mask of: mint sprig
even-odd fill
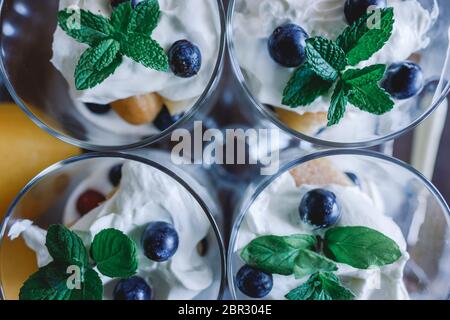
[[[294,73],[284,90],[282,103],[293,108],[294,108],[300,105],[307,105],[311,103],[321,96],[327,93],[333,85],[333,81],[325,81],[305,64],[298,68]]]
[[[348,64],[345,52],[334,42],[323,37],[315,37],[307,40],[306,43],[306,53],[308,66],[322,79],[328,81],[334,81],[338,78],[339,74]]]
[[[87,49],[82,55],[75,70],[75,82],[76,88],[80,90],[83,89],[91,88],[102,82],[111,75],[122,62],[122,57],[119,55],[120,45],[116,40],[111,39],[107,39],[101,41],[97,46]]]
[[[149,0],[146,5],[138,5],[131,16],[128,28],[128,31],[131,32],[145,34],[150,35],[157,26],[160,18],[160,11],[159,4],[157,0]]]
[[[285,237],[273,236],[263,236],[254,240],[242,250],[241,257],[245,262],[251,266],[256,267],[266,272],[284,275],[291,275],[294,271],[295,261],[301,249],[312,249],[316,244],[316,237],[309,235],[294,235]]]
[[[314,273],[320,271],[328,271],[330,272],[339,270],[338,269],[337,265],[331,260],[322,255],[311,250],[300,250],[297,255],[295,259],[293,272],[296,279],[300,279],[306,276]]]
[[[328,126],[338,124],[344,115],[348,101],[360,110],[379,115],[389,112],[394,106],[394,102],[388,93],[379,86],[386,70],[386,65],[373,65],[363,69],[352,69],[348,66],[354,66],[363,61],[368,59],[382,48],[392,35],[394,20],[394,13],[393,8],[380,9],[381,20],[379,26],[368,27],[374,14],[367,14],[345,29],[335,42],[323,37],[314,37],[307,40],[306,49],[306,62],[295,71],[284,90],[282,103],[292,108],[309,105],[322,95],[327,94],[334,85],[334,89],[328,113]]]
[[[123,61],[123,55],[148,68],[164,72],[169,70],[168,58],[163,48],[150,36],[158,24],[160,17],[160,8],[157,0],[147,0],[141,2],[133,8],[130,1],[123,2],[115,8],[110,19],[83,9],[68,8],[58,12],[58,24],[67,34],[79,42],[91,46],[82,54],[75,71],[75,85],[78,90],[90,89],[101,83],[114,73]]]
[[[120,231],[115,229],[106,229],[97,234],[94,238],[91,248],[91,255],[96,264],[97,269],[103,274],[109,277],[130,277],[136,273],[138,263],[136,246],[133,240],[132,240]]]
[[[331,98],[331,102],[330,107],[328,113],[328,126],[331,126],[340,122],[340,121],[344,116],[346,110],[346,106],[348,101],[348,88],[345,82],[339,81],[336,85],[334,92]]]
[[[356,297],[352,292],[343,286],[338,278],[333,273],[325,272],[320,272],[311,276],[305,283],[289,292],[285,297],[289,300],[352,300]]]
[[[166,71],[168,67],[167,57],[164,51],[156,41],[152,39],[145,35],[137,33],[128,33],[121,38],[121,43],[122,53],[135,61],[140,63],[146,67],[159,71]]]
[[[46,240],[46,246],[48,249],[50,255],[54,260],[67,265],[88,266],[89,264],[89,257],[81,238],[74,232],[66,228],[59,225],[51,225],[47,231]]]
[[[23,300],[101,300],[103,295],[103,285],[99,275],[90,264],[88,253],[80,237],[74,232],[61,225],[51,225],[47,233],[46,240],[46,246],[53,261],[30,276],[25,282],[20,291],[19,298]],[[97,269],[106,276],[123,277],[128,277],[136,273],[137,265],[136,244],[119,230],[109,229],[101,232],[95,237],[92,246],[95,253],[92,258],[97,264]],[[76,279],[71,279],[73,275],[80,277],[76,280],[80,286],[68,286]],[[73,274],[69,267],[75,267],[79,270],[79,274]]]
[[[336,42],[345,52],[350,65],[354,66],[361,62],[369,59],[374,54],[380,50],[390,38],[392,33],[395,20],[394,17],[394,9],[392,7],[379,10],[380,16],[379,26],[370,26],[371,22],[371,19],[375,13],[368,13],[353,24],[345,29],[341,35],[337,38]]]
[[[368,269],[372,267],[379,267],[391,264],[398,260],[402,255],[400,248],[394,241],[378,231],[365,227],[341,227],[329,229],[326,233],[325,236],[324,254],[331,259],[337,262],[346,264],[358,269]]]
[[[81,289],[72,290],[68,287],[67,282],[68,278],[66,274],[66,265],[56,262],[51,262],[51,263],[39,269],[39,271],[30,276],[21,288],[19,296],[20,300],[83,300],[87,299],[96,300],[101,300],[103,293],[103,289],[101,281],[98,277],[97,273],[91,269],[85,270],[85,278],[88,273],[92,283],[100,283],[100,288],[97,285],[91,286],[86,285],[86,281],[81,283]]]
[[[342,287],[337,277],[331,273],[339,269],[336,263],[343,263],[358,269],[368,269],[374,267],[381,267],[396,262],[402,255],[398,245],[391,239],[378,231],[365,227],[334,227],[327,230],[323,239],[318,236],[300,234],[288,236],[280,236],[270,235],[258,237],[245,246],[241,252],[241,258],[248,265],[268,273],[288,276],[293,274],[297,280],[312,274],[311,279],[288,295],[288,299],[299,300],[307,300],[311,298],[327,298],[332,297],[348,298],[353,296],[350,291]],[[319,244],[323,247],[318,249]]]
[[[68,8],[58,12],[58,24],[68,35],[78,41],[78,42],[86,44],[90,46],[96,46],[100,41],[110,38],[114,32],[114,29],[106,18],[100,15],[96,15],[89,11],[72,8]]]

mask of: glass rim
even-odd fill
[[[127,160],[136,161],[145,164],[158,170],[169,176],[182,186],[194,199],[200,206],[208,220],[216,238],[219,248],[221,272],[219,292],[216,300],[221,300],[223,296],[226,283],[226,253],[222,235],[215,219],[212,214],[211,210],[202,198],[190,187],[189,183],[168,168],[150,159],[130,154],[111,152],[94,152],[68,158],[58,162],[50,166],[43,170],[28,182],[21,190],[14,199],[8,208],[4,217],[0,222],[0,248],[3,241],[8,223],[12,216],[15,208],[28,191],[49,174],[54,173],[68,165],[91,159],[113,158]],[[1,278],[0,279],[0,300],[6,300],[3,288]]]
[[[103,152],[131,150],[151,145],[161,140],[170,135],[175,130],[180,128],[185,124],[192,120],[195,114],[201,109],[205,102],[213,93],[219,82],[223,66],[226,42],[226,22],[224,6],[221,0],[216,0],[218,6],[218,10],[220,25],[220,31],[219,48],[214,68],[208,83],[200,96],[195,103],[185,114],[182,118],[168,128],[161,132],[146,138],[140,141],[122,145],[103,145],[95,144],[71,137],[64,133],[52,128],[34,114],[27,106],[17,93],[7,74],[4,61],[4,55],[0,54],[0,72],[3,77],[4,83],[13,100],[28,117],[39,127],[53,136],[69,144],[88,150]],[[7,0],[0,0],[0,18],[3,14],[4,5]],[[2,40],[0,43],[0,49],[3,49]]]
[[[335,148],[365,148],[379,145],[395,139],[407,133],[415,128],[428,118],[443,102],[450,93],[450,83],[445,84],[443,73],[439,78],[440,83],[444,84],[441,94],[434,101],[423,114],[407,126],[381,137],[355,142],[339,142],[319,139],[295,130],[287,126],[264,107],[259,100],[255,97],[247,84],[243,74],[236,54],[236,50],[234,45],[233,30],[234,9],[237,0],[229,0],[226,19],[227,27],[227,46],[232,68],[237,79],[246,96],[249,100],[253,107],[257,109],[264,117],[268,119],[280,129],[288,134],[292,137],[301,140],[320,146]]]
[[[400,167],[406,170],[421,181],[429,192],[433,195],[439,204],[443,212],[450,218],[450,208],[439,190],[419,171],[410,165],[403,161],[379,152],[361,149],[346,149],[333,149],[314,152],[297,158],[288,162],[281,166],[279,170],[275,175],[269,176],[260,181],[248,199],[242,199],[239,205],[236,209],[237,214],[232,225],[232,230],[230,235],[227,256],[228,286],[233,300],[237,300],[234,277],[232,273],[233,267],[233,262],[234,250],[236,243],[239,230],[251,206],[261,193],[275,180],[283,174],[296,167],[309,161],[334,156],[351,155],[369,158],[383,161]]]

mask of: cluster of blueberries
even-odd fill
[[[310,225],[318,229],[323,228],[327,228],[336,224],[339,220],[342,214],[341,207],[335,194],[329,190],[321,189],[314,189],[305,194],[300,203],[299,208],[299,214],[301,221]],[[236,284],[240,291],[246,295],[253,298],[262,298],[268,295],[271,291],[273,287],[273,278],[272,274],[262,271],[245,264],[238,272],[236,276]],[[361,183],[359,179],[354,173],[349,172],[345,174],[353,181],[356,186],[361,187]]]
[[[202,62],[202,56],[199,47],[187,40],[179,40],[172,45],[168,52],[169,65],[172,72],[177,76],[183,78],[189,78],[197,75],[201,68]],[[184,114],[180,114],[172,116],[167,108],[165,106],[153,123],[159,131],[163,131],[171,126],[179,120]],[[107,114],[111,109],[110,105],[104,105],[89,103],[85,106],[92,112],[98,114]],[[120,4],[130,0],[111,0],[111,4],[113,8],[117,7]],[[134,7],[144,0],[131,0],[132,7]]]
[[[141,239],[141,245],[144,253],[148,259],[157,262],[164,262],[169,260],[176,253],[179,243],[179,239],[178,234],[173,225],[162,221],[148,223],[143,233]],[[153,291],[149,284],[142,278],[138,276],[120,280],[116,285],[113,294],[115,300],[151,300],[153,297]],[[86,214],[103,202],[107,198],[102,194],[95,190],[88,190],[83,193],[79,197],[76,204],[78,212],[82,215]],[[110,169],[108,176],[110,183],[116,188],[120,183],[122,172],[122,164],[117,164]]]
[[[268,44],[269,53],[273,60],[282,66],[291,68],[300,66],[306,61],[306,54],[305,49],[306,45],[306,41],[309,37],[306,31],[300,26],[291,23],[287,23],[275,29],[269,39]],[[411,98],[420,92],[424,84],[424,79],[423,72],[420,66],[410,61],[402,61],[389,66],[384,79],[381,85],[393,98],[401,100]],[[352,24],[364,15],[370,6],[375,6],[379,8],[385,8],[387,5],[386,0],[347,0],[345,4],[345,15],[348,23]]]

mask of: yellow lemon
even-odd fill
[[[81,150],[65,143],[48,134],[33,123],[20,109],[17,105],[10,103],[0,103],[0,217],[2,218],[13,199],[24,186],[36,175],[51,164],[75,155],[80,154]],[[1,281],[7,299],[17,299],[20,288],[25,280],[37,269],[35,255],[25,244],[21,238],[11,241],[4,239],[0,251],[0,259]],[[27,218],[34,218],[48,208],[55,191],[66,183],[64,177],[57,177],[56,184],[52,189],[32,196],[37,201],[29,201],[28,205],[33,208],[29,211],[32,215]]]

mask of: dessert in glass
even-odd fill
[[[299,0],[279,1],[231,0],[228,13],[228,40],[234,71],[252,105],[276,125],[293,136],[320,145],[339,147],[355,147],[375,145],[395,137],[419,124],[441,103],[450,90],[447,80],[448,76],[449,20],[450,5],[448,1],[430,0],[324,0],[313,1]],[[434,98],[431,103],[426,103],[420,98],[424,88],[432,83]]]
[[[224,15],[221,1],[197,0],[65,0],[57,1],[7,0],[2,2],[1,17],[4,31],[1,36],[2,56],[2,66],[8,87],[15,100],[38,125],[67,142],[93,150],[118,150],[147,145],[162,138],[175,128],[195,116],[202,117],[212,105],[212,97],[221,71],[224,43]]]
[[[238,215],[233,229],[228,255],[229,286],[234,299],[304,300],[372,300],[447,299],[450,292],[450,273],[447,266],[450,258],[448,242],[450,238],[450,210],[442,197],[432,184],[413,168],[400,161],[378,153],[364,151],[341,149],[310,154],[286,164],[278,174],[256,183],[246,192],[237,211]]]
[[[42,172],[25,187],[11,206],[3,223],[0,251],[0,279],[2,299],[45,300],[111,300],[220,299],[224,285],[225,271],[225,256],[219,229],[213,217],[218,215],[217,203],[209,192],[193,178],[183,178],[156,162],[132,155],[104,154],[88,154],[60,162]],[[162,159],[158,154],[154,159]]]

